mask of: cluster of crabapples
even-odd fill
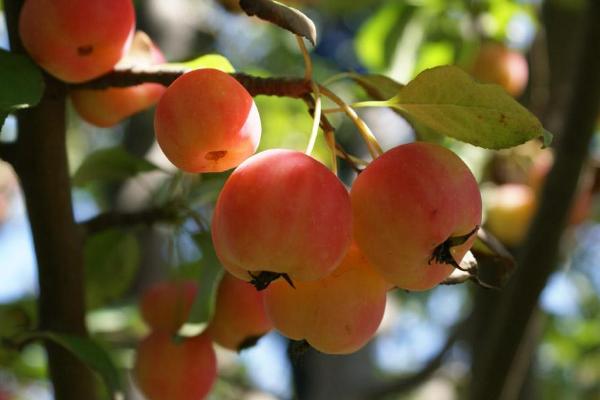
[[[160,314],[177,315],[175,311],[189,310],[191,299],[173,300],[177,296],[187,296],[184,290],[172,292],[168,301],[149,294],[156,307],[142,305],[142,312],[154,331],[140,345],[134,372],[139,385],[150,399],[199,398],[208,392],[206,376],[216,378],[213,348],[206,344],[211,340],[229,349],[240,350],[252,344],[262,335],[274,328],[288,338],[305,341],[322,353],[345,354],[359,350],[373,337],[383,317],[387,292],[394,287],[417,291],[430,289],[445,279],[459,263],[472,244],[481,221],[481,198],[477,182],[466,165],[451,151],[437,144],[419,142],[401,145],[382,154],[360,173],[349,191],[325,165],[305,153],[284,149],[271,149],[255,154],[261,131],[259,115],[250,94],[231,76],[215,70],[196,70],[183,75],[170,86],[159,101],[155,116],[155,129],[158,142],[169,159],[182,170],[195,173],[219,172],[236,167],[223,186],[214,208],[211,231],[215,251],[226,273],[219,285],[214,316],[202,334],[177,344],[167,339],[176,329],[161,333],[146,310]],[[197,378],[198,369],[190,369],[187,373],[161,380],[162,368],[155,367],[164,356],[163,364],[181,372],[199,359],[205,360],[202,383]],[[192,347],[204,355],[193,355]]]
[[[72,91],[71,96],[75,108],[85,120],[100,126],[109,126],[157,101],[154,126],[157,141],[167,158],[178,168],[189,173],[214,173],[236,168],[227,179],[214,208],[211,231],[216,254],[227,272],[219,285],[214,315],[206,330],[198,336],[174,339],[181,325],[186,321],[197,289],[191,282],[161,283],[144,294],[140,312],[152,331],[139,345],[133,373],[141,390],[151,400],[203,398],[216,378],[216,360],[212,342],[233,350],[242,349],[273,328],[291,339],[304,340],[320,352],[343,355],[358,350],[372,338],[383,317],[387,292],[394,287],[412,291],[427,290],[437,285],[450,274],[470,248],[481,221],[481,198],[476,179],[459,157],[441,145],[419,142],[401,145],[377,157],[358,176],[349,191],[333,172],[306,153],[283,149],[271,149],[255,154],[261,135],[261,119],[252,97],[235,78],[216,69],[200,69],[184,73],[167,88],[151,84],[119,89]],[[19,20],[22,43],[34,60],[50,74],[65,82],[84,82],[119,67],[164,63],[164,58],[146,35],[135,33],[135,16],[131,0],[26,0]]]

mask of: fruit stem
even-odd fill
[[[297,42],[303,56],[305,67],[305,80],[310,81],[315,100],[313,118],[313,123],[309,140],[305,153],[306,155],[311,155],[315,144],[320,122],[322,106],[319,88],[313,80],[312,77],[313,67],[311,58],[305,45],[304,40],[300,35],[296,35]]]
[[[375,137],[368,126],[357,114],[353,109],[338,96],[324,86],[320,85],[319,88],[321,93],[330,99],[340,107],[352,121],[354,123],[366,144],[371,157],[374,159],[383,153],[383,151]]]

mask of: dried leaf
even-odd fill
[[[297,35],[302,36],[309,40],[314,46],[316,43],[316,28],[312,20],[298,10],[275,1],[269,0],[240,0],[240,7],[250,16],[254,16],[272,23]]]

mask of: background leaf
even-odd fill
[[[414,122],[443,135],[484,148],[499,149],[512,147],[543,135],[543,128],[538,119],[497,85],[479,84],[458,67],[444,66],[426,70],[405,86],[390,102],[390,106],[400,111],[410,122]]]
[[[9,113],[15,110],[35,106],[40,100],[44,91],[44,84],[43,77],[39,69],[30,59],[25,56],[12,53],[0,49],[0,89],[0,129],[3,124],[6,117]]]
[[[233,66],[227,58],[218,54],[207,54],[188,61],[163,64],[158,67],[162,70],[163,67],[177,69],[188,69],[192,70],[204,68],[212,68],[220,70],[227,73],[232,73],[236,71]]]
[[[92,236],[87,240],[84,251],[87,305],[91,308],[97,307],[119,298],[130,287],[139,266],[140,258],[139,243],[133,234],[114,229],[102,232]]]
[[[137,157],[127,152],[121,147],[114,147],[112,148],[102,149],[92,153],[86,158],[75,173],[72,180],[73,185],[78,186],[82,186],[95,181],[107,182],[124,180],[132,177],[142,172],[146,172],[158,169],[158,167],[145,159]]]
[[[100,375],[110,392],[113,399],[119,394],[123,394],[123,389],[119,372],[115,365],[108,354],[100,345],[90,338],[85,338],[77,336],[50,332],[32,332],[19,337],[20,341],[26,342],[34,340],[49,340],[61,346],[80,359],[85,364]]]
[[[192,323],[199,323],[208,322],[211,317],[213,312],[217,286],[223,271],[223,269],[215,253],[210,232],[203,232],[198,234],[194,235],[193,239],[202,253],[202,257],[200,261],[200,273],[198,279],[198,294],[195,299],[188,321]]]

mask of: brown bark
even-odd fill
[[[41,330],[73,334],[83,336],[87,335],[85,324],[85,308],[83,280],[83,242],[80,231],[74,221],[71,197],[71,189],[66,148],[65,104],[66,87],[52,78],[46,77],[46,90],[39,106],[18,113],[18,138],[13,151],[13,164],[21,182],[34,241],[38,270],[39,291],[38,310]],[[94,377],[89,369],[67,351],[51,343],[46,343],[49,371],[56,399],[63,400],[95,399]],[[5,7],[12,48],[17,51],[21,50],[16,28],[17,18],[22,1],[16,0],[6,0]]]
[[[600,1],[588,0],[585,12],[585,34],[580,54],[573,60],[577,65],[573,88],[573,95],[566,111],[565,123],[560,130],[555,148],[555,162],[543,189],[540,205],[519,259],[519,268],[500,299],[497,311],[491,319],[488,337],[484,340],[482,358],[479,368],[475,369],[471,389],[471,399],[505,399],[509,392],[510,372],[517,359],[517,353],[530,323],[530,319],[543,289],[557,262],[559,244],[576,187],[579,174],[586,158],[589,143],[593,133],[597,114],[600,107],[600,45]]]

